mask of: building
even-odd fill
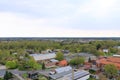
[[[88,53],[79,53],[78,56],[80,57],[84,57],[85,58],[85,62],[89,62],[88,61],[90,57],[91,61],[95,61],[96,60],[96,56],[92,54]]]
[[[67,54],[71,52],[68,50],[62,50],[63,54]]]
[[[6,70],[0,70],[0,78],[4,77],[5,73],[6,73]]]
[[[72,70],[68,70],[70,71],[66,71],[54,74],[53,75],[49,75],[49,79],[52,80],[61,80],[59,79],[64,80],[60,78],[62,78],[66,75],[72,73]]]
[[[32,56],[36,61],[40,61],[53,59],[57,56],[56,55],[55,53],[49,53],[45,54],[30,54],[30,56]]]
[[[74,80],[85,80],[89,79],[90,75],[88,71],[82,70],[72,73],[69,74],[64,76],[62,79],[63,80],[72,80],[74,77]]]
[[[51,68],[56,66],[56,63],[57,65],[59,61],[54,59],[52,59],[50,60],[45,62],[45,67],[47,68]]]
[[[110,51],[107,49],[103,49],[103,52],[108,53]]]
[[[85,58],[85,62],[89,62],[88,61],[90,57],[92,61],[96,61],[96,59],[97,59],[95,55],[88,53],[80,52],[82,53],[71,54],[70,56],[66,56],[65,58],[68,62],[69,61],[75,57],[84,57]]]
[[[120,57],[103,57],[105,58],[101,58],[97,60],[96,59],[97,66],[102,68],[104,65],[109,64],[114,64],[120,71]]]
[[[63,67],[55,69],[55,72],[58,73],[59,73],[72,70],[72,67],[70,66],[65,66],[67,67]]]
[[[87,80],[88,79],[90,75],[89,72],[85,71],[86,70],[82,70],[75,72],[71,71],[73,70],[68,70],[70,71],[67,71],[55,74],[56,75],[50,75],[50,80],[72,80],[74,77],[74,80]],[[72,77],[72,75],[73,75],[73,76]]]
[[[61,66],[67,66],[68,64],[69,63],[65,60],[61,60],[63,61],[60,61],[58,65]]]

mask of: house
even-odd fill
[[[56,63],[46,63],[45,66],[45,68],[51,68],[56,66]]]
[[[34,52],[34,50],[29,49],[31,50],[27,49],[26,52],[30,53],[28,54],[33,54]]]
[[[0,70],[0,78],[4,77],[5,73],[6,73],[6,70]]]
[[[85,62],[89,62],[88,61],[90,57],[91,61],[95,61],[97,59],[95,55],[88,53],[78,53],[78,56],[83,57],[85,57]]]
[[[84,69],[87,70],[91,68],[92,67],[92,63],[86,62],[84,64]]]
[[[63,54],[67,54],[71,51],[68,50],[62,50]]]
[[[68,64],[69,63],[65,60],[63,60],[59,62],[58,65],[61,66],[67,66]]]
[[[49,53],[45,54],[30,54],[30,56],[32,56],[36,61],[40,61],[53,59],[57,56],[56,55],[55,53]]]
[[[114,46],[114,48],[120,49],[120,46]]]
[[[113,57],[119,57],[120,59],[120,55],[114,54]]]
[[[56,65],[59,61],[54,59],[52,59],[50,60],[45,62],[45,67],[48,68],[55,67]]]
[[[96,60],[97,66],[101,68],[105,65],[108,64],[114,64],[118,69],[119,71],[120,69],[120,58],[118,57],[106,57]]]
[[[1,65],[0,63],[0,70],[5,70],[6,68],[6,66],[5,65]]]
[[[108,53],[110,51],[107,49],[103,49],[103,52]]]

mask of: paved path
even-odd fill
[[[23,78],[18,74],[11,73],[14,75],[20,80],[24,80],[24,78]]]
[[[38,72],[38,73],[43,75],[47,77],[49,76],[49,71],[51,70],[40,70],[28,71],[20,71],[16,69],[14,70],[7,70],[8,71],[15,75],[17,77],[21,80],[25,80],[19,75],[25,74],[23,73],[34,72]],[[6,70],[1,70],[0,71],[1,76],[4,75]]]

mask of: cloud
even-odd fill
[[[89,37],[93,36],[92,37],[98,36],[96,37],[105,36],[103,37],[108,36],[108,37],[113,36],[120,36],[119,32],[113,31],[96,31],[92,30],[94,31],[83,30],[79,30],[72,28],[74,29],[69,28],[71,29],[66,28],[68,29],[62,27],[50,26],[48,25],[46,21],[48,20],[44,19],[32,19],[25,17],[21,17],[24,15],[19,14],[19,17],[18,14],[8,13],[0,13],[0,18],[1,16],[0,21],[1,22],[0,27],[1,28],[0,31],[1,37],[19,37],[17,36],[22,37],[48,37],[46,36],[53,37],[85,37],[85,36]],[[107,36],[106,34],[107,32]]]
[[[34,36],[38,37],[45,36],[55,36],[53,37],[60,36],[58,37],[63,36],[63,37],[68,36],[77,36],[75,37],[84,36],[120,36],[119,30],[120,22],[119,24],[120,18],[120,4],[119,6],[120,1],[118,0],[74,0],[76,1],[70,0],[24,0],[18,0],[20,1],[14,0],[1,0],[0,3],[0,29],[1,27],[0,33],[1,35],[0,36],[29,36],[27,37]]]

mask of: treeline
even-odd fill
[[[120,44],[120,42],[118,41],[109,40],[107,41],[92,41],[88,43],[83,43],[67,42],[63,42],[47,41],[26,41],[28,40],[24,41],[24,40],[22,41],[1,41],[0,44],[0,52],[4,53],[2,52],[6,51],[4,52],[9,51],[10,53],[14,52],[18,52],[18,54],[21,50],[24,51],[27,49],[30,49],[35,51],[36,52],[40,52],[47,49],[51,49],[52,50],[56,49],[60,49],[71,50],[69,51],[73,53],[82,52],[87,52],[94,53],[98,50],[103,49],[110,49],[114,47],[115,46],[119,46]]]
[[[28,50],[34,50],[34,52],[41,53],[41,51],[48,49],[55,50],[55,49],[68,50],[72,53],[86,52],[91,53],[98,56],[100,55],[104,55],[104,52],[103,54],[102,49],[109,49],[109,53],[107,54],[112,53],[120,53],[120,50],[116,48],[113,47],[116,46],[120,46],[120,42],[118,41],[111,40],[101,41],[92,41],[88,43],[82,43],[69,41],[65,42],[61,42],[49,41],[50,40],[46,41],[36,41],[32,40],[34,41],[20,40],[22,41],[1,41],[0,44],[0,63],[6,64],[4,63],[6,63],[6,61],[18,59],[17,58],[22,55],[29,54],[25,51]],[[17,56],[12,55],[13,53],[17,53]]]

